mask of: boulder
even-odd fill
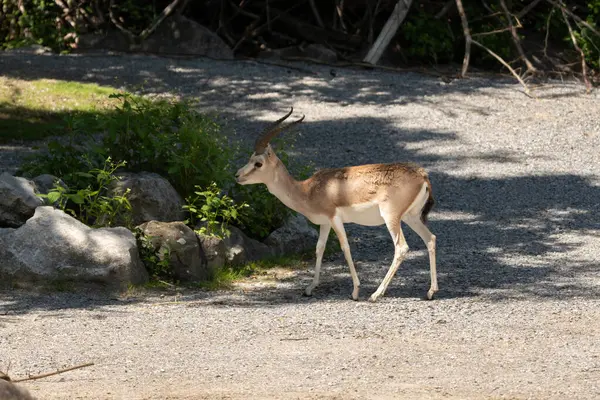
[[[0,227],[18,227],[25,223],[34,214],[35,208],[43,204],[43,200],[36,195],[35,184],[25,178],[15,177],[7,173],[0,174]]]
[[[0,379],[0,400],[33,400],[35,399],[29,392],[26,388],[17,385],[13,383],[6,380]]]
[[[147,52],[156,53],[198,55],[221,59],[233,59],[233,52],[225,42],[216,34],[207,28],[192,20],[180,15],[174,15],[163,22],[154,33],[141,43],[139,50]]]
[[[291,217],[285,222],[283,226],[275,230],[265,239],[264,243],[273,249],[276,256],[280,256],[286,254],[293,254],[302,253],[310,250],[314,252],[318,238],[318,233],[314,228],[309,225],[307,219],[303,216],[299,214]]]
[[[288,58],[306,58],[311,59],[328,64],[335,64],[337,61],[337,53],[334,51],[320,44],[310,44],[304,47],[300,46],[293,46],[277,49],[265,49],[258,54],[259,58],[272,59],[282,59],[284,60]]]
[[[215,236],[211,236],[200,234],[197,235],[207,260],[208,270],[215,271],[224,266],[225,262],[225,258],[226,250],[225,245],[223,239]]]
[[[87,283],[99,283],[123,288],[130,284],[140,284],[148,281],[148,275],[139,256],[135,236],[124,227],[93,229],[61,211],[49,206],[41,206],[36,209],[34,215],[22,226],[16,229],[9,228],[0,230],[0,276],[16,281],[65,281]]]
[[[269,246],[256,240],[250,238],[243,233],[239,228],[233,226],[229,226],[230,236],[223,240],[225,248],[225,258],[227,263],[234,265],[241,265],[251,261],[255,261],[261,259],[273,256],[274,252]]]
[[[183,201],[181,197],[173,187],[166,179],[155,173],[143,172],[139,173],[123,173],[119,174],[120,180],[114,181],[109,189],[109,195],[122,194],[128,189],[131,189],[128,198],[132,208],[132,214],[133,224],[138,225],[150,221],[159,221],[164,222],[179,221],[185,218],[183,207]]]
[[[66,184],[60,179],[53,175],[49,174],[43,174],[33,178],[32,180],[35,185],[38,192],[42,194],[48,194],[50,190],[54,188],[57,181],[61,186],[66,187]]]
[[[169,258],[169,264],[172,269],[173,277],[181,281],[196,281],[208,279],[214,271],[214,263],[210,266],[204,251],[199,239],[194,231],[182,222],[168,222],[150,221],[137,227],[148,237],[161,260],[167,255]]]

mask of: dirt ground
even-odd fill
[[[360,302],[350,300],[351,280],[341,253],[325,259],[322,283],[311,298],[302,297],[302,290],[311,280],[311,265],[295,271],[274,270],[270,275],[240,283],[235,289],[216,292],[183,290],[164,293],[132,293],[116,296],[93,292],[57,293],[4,290],[0,292],[0,368],[16,378],[89,362],[93,366],[21,384],[40,399],[588,399],[600,398],[600,205],[600,106],[598,94],[584,95],[582,85],[558,81],[535,89],[536,98],[529,98],[510,80],[478,78],[448,81],[429,76],[340,69],[303,65],[302,70],[251,63],[169,59],[146,56],[38,56],[1,54],[2,74],[28,79],[44,78],[67,79],[131,88],[143,82],[145,93],[168,93],[195,98],[204,110],[218,110],[224,129],[249,142],[264,124],[292,106],[305,116],[293,157],[312,162],[319,168],[373,162],[416,161],[429,171],[438,203],[431,214],[430,228],[438,236],[438,268],[440,291],[434,301],[422,300],[429,286],[427,254],[417,236],[404,229],[411,250],[385,295],[377,304],[366,301],[384,276],[394,251],[385,228],[346,227],[362,284]],[[14,145],[0,148],[0,160],[5,159],[27,149]]]

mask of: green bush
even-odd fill
[[[109,227],[120,223],[126,226],[131,227],[131,206],[127,198],[129,190],[120,195],[109,195],[109,186],[115,181],[119,179],[115,174],[118,169],[125,166],[125,162],[114,163],[109,157],[101,168],[93,168],[88,172],[74,172],[70,174],[80,177],[80,187],[66,187],[57,181],[47,195],[40,194],[39,196],[47,199],[50,204],[57,204],[59,208],[71,214],[85,224],[95,227]],[[84,187],[81,182],[89,182]]]
[[[253,151],[230,142],[220,133],[220,127],[209,118],[194,111],[190,103],[181,101],[152,100],[124,93],[109,96],[120,101],[112,111],[97,114],[74,113],[67,116],[64,125],[67,136],[50,141],[47,151],[34,154],[21,168],[21,173],[30,177],[45,173],[60,177],[72,191],[71,196],[81,190],[89,190],[89,170],[103,170],[106,158],[122,161],[129,172],[147,171],[157,173],[167,178],[183,198],[187,198],[191,225],[196,224],[194,218],[205,218],[212,223],[208,229],[212,234],[214,228],[228,222],[236,224],[251,237],[262,239],[283,223],[291,211],[261,185],[242,186],[235,183],[234,172],[240,166],[233,161],[248,157]],[[297,178],[307,177],[311,166],[298,166],[291,161],[287,150],[293,149],[293,136],[289,134],[273,141],[279,156]],[[201,201],[222,201],[218,208],[203,211]]]
[[[228,225],[238,220],[248,206],[248,203],[235,204],[234,200],[225,194],[222,193],[216,183],[212,183],[210,186],[204,189],[197,185],[197,190],[193,195],[186,198],[186,204],[184,208],[190,215],[188,222],[194,228],[199,221],[202,226],[197,230],[201,234],[222,237],[228,237],[230,232],[227,228]]]
[[[149,274],[152,281],[165,280],[169,281],[173,279],[173,271],[170,264],[170,249],[167,247],[162,249],[155,249],[150,236],[146,235],[142,230],[137,227],[133,229],[134,236],[135,236],[140,257]]]

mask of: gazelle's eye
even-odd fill
[[[254,164],[256,168],[261,168],[263,164],[259,162],[257,162]]]

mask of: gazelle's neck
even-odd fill
[[[299,182],[292,177],[285,166],[281,161],[278,161],[275,168],[272,181],[266,184],[269,191],[274,195],[288,207],[295,211],[305,215],[307,211],[305,206],[304,195]]]

